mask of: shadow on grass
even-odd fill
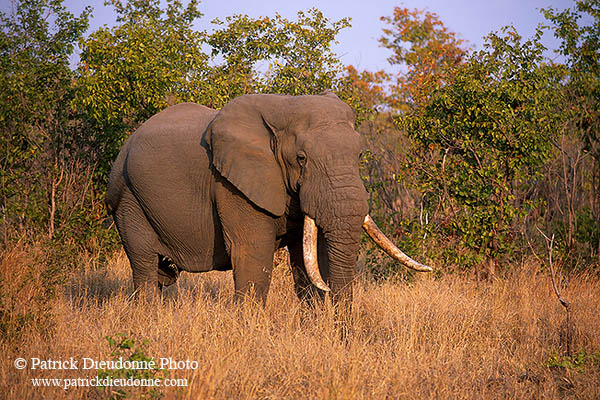
[[[111,299],[122,296],[131,301],[136,298],[131,277],[122,273],[116,274],[106,269],[98,269],[84,271],[65,287],[65,297],[78,307],[82,307],[86,304],[102,305],[108,303]],[[206,273],[183,273],[176,283],[162,290],[162,301],[177,303],[184,300],[189,302],[198,299],[211,302],[219,302],[226,301],[233,296],[231,273],[217,272],[210,272]]]

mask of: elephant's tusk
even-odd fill
[[[330,291],[329,287],[323,280],[319,271],[317,252],[317,238],[318,230],[314,220],[305,214],[303,236],[303,254],[305,267],[309,278],[315,286],[324,291]]]
[[[364,220],[363,228],[376,244],[381,248],[389,255],[396,260],[403,264],[407,267],[417,271],[426,272],[431,272],[432,268],[417,262],[408,256],[393,244],[391,240],[385,236],[385,235],[377,226],[368,213]]]

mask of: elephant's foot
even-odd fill
[[[180,271],[177,265],[169,258],[165,256],[158,254],[158,285],[161,290],[173,284],[177,281]]]

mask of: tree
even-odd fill
[[[222,57],[225,61],[212,72],[230,95],[217,96],[224,101],[241,94],[258,92],[287,94],[292,95],[317,94],[326,90],[342,92],[340,76],[343,66],[331,48],[339,32],[351,24],[348,18],[332,22],[317,9],[313,8],[307,12],[298,12],[298,21],[291,21],[277,14],[274,18],[265,17],[253,19],[245,15],[235,15],[226,19],[227,25],[209,36],[207,42],[212,48],[212,55]],[[224,26],[225,22],[214,20],[217,25]]]
[[[414,217],[414,209],[419,210],[419,195],[411,183],[412,177],[407,169],[403,168],[410,146],[406,134],[393,125],[393,117],[407,113],[421,106],[431,94],[431,88],[437,84],[448,83],[457,67],[464,61],[468,51],[455,33],[450,31],[434,13],[395,7],[392,15],[380,18],[387,24],[379,41],[381,46],[390,50],[391,54],[388,60],[395,73],[383,71],[373,72],[366,71],[358,72],[352,66],[348,68],[347,77],[354,94],[348,97],[359,104],[360,116],[367,121],[360,130],[366,134],[368,148],[363,161],[363,176],[371,198],[371,212],[387,223],[394,226],[390,233],[401,233],[404,222]],[[404,243],[405,247],[411,247],[413,243]]]
[[[558,11],[552,8],[542,10],[545,16],[551,23],[554,29],[554,34],[561,42],[558,53],[565,58],[567,75],[563,91],[565,100],[563,110],[567,123],[562,131],[566,142],[573,142],[574,151],[561,146],[564,167],[562,183],[571,189],[565,190],[564,208],[569,217],[565,224],[564,241],[568,250],[572,249],[577,241],[586,243],[589,248],[588,253],[600,260],[600,0],[576,0],[574,8]],[[579,200],[576,206],[577,197],[583,198],[591,197],[589,202]],[[586,165],[586,158],[591,158],[591,162]],[[587,191],[591,196],[585,195]]]
[[[425,98],[430,91],[429,86],[449,79],[452,72],[463,60],[468,51],[462,47],[465,41],[457,38],[457,35],[446,27],[435,13],[414,9],[395,7],[393,15],[380,18],[389,26],[383,30],[383,36],[378,40],[383,47],[393,51],[388,60],[391,66],[399,66],[404,69],[399,73],[396,81],[391,87],[392,93],[390,106],[400,110],[417,107]]]
[[[56,208],[55,199],[57,187],[69,160],[76,156],[77,151],[74,141],[78,138],[77,125],[73,123],[73,110],[68,106],[74,95],[73,75],[69,67],[69,58],[77,41],[87,28],[90,9],[86,8],[78,18],[67,11],[60,0],[21,0],[12,2],[13,12],[9,15],[0,12],[0,86],[4,92],[0,99],[0,165],[0,206],[2,210],[2,226],[6,229],[16,224],[23,226],[27,223],[49,226],[49,235],[53,236]]]
[[[420,108],[397,119],[399,128],[405,129],[414,146],[408,161],[413,168],[417,166],[416,177],[429,209],[434,214],[445,214],[446,234],[459,236],[464,247],[470,251],[470,259],[458,260],[464,263],[482,265],[485,261],[493,273],[494,261],[511,251],[517,232],[515,222],[527,215],[529,211],[539,205],[535,198],[528,198],[527,193],[539,176],[540,168],[550,155],[552,139],[559,127],[562,116],[557,110],[560,103],[559,83],[562,77],[561,70],[544,62],[544,47],[539,43],[543,32],[539,28],[534,38],[523,42],[514,29],[506,29],[504,36],[492,33],[487,39],[486,48],[470,57],[465,63],[457,66],[451,81],[437,83]]]
[[[208,57],[202,52],[203,34],[192,29],[192,23],[202,15],[198,9],[198,0],[193,0],[184,8],[179,0],[168,0],[166,10],[161,9],[159,0],[129,0],[124,3],[120,0],[109,0],[106,4],[112,4],[117,14],[117,25],[111,28],[103,27],[94,32],[86,39],[79,41],[82,51],[78,75],[76,104],[89,116],[90,127],[89,148],[97,152],[96,161],[100,163],[98,170],[100,181],[105,181],[109,171],[109,166],[129,133],[147,119],[171,104],[186,101],[207,102],[207,86],[211,83],[205,79]]]

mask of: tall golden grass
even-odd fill
[[[524,264],[505,277],[486,284],[455,274],[436,279],[422,276],[412,283],[397,281],[374,282],[365,280],[357,282],[352,312],[342,329],[331,307],[307,307],[299,302],[293,292],[291,275],[284,258],[280,253],[266,307],[234,303],[231,273],[183,274],[178,285],[167,290],[164,299],[147,304],[131,300],[131,279],[127,259],[119,251],[104,266],[82,256],[81,267],[51,300],[44,303],[44,266],[36,264],[41,247],[18,246],[2,251],[0,262],[3,330],[0,342],[0,397],[13,399],[46,398],[105,398],[115,394],[111,389],[34,387],[31,378],[78,378],[95,377],[97,370],[17,370],[12,363],[20,358],[114,360],[106,337],[122,332],[139,343],[146,339],[145,356],[198,361],[197,369],[169,370],[169,377],[187,379],[188,387],[158,389],[163,398],[200,399],[315,399],[515,398],[519,399],[600,398],[600,279],[590,273],[570,276],[563,295],[573,303],[573,347],[581,356],[570,364],[551,366],[550,359],[562,360],[565,313],[553,294],[549,275],[534,263]],[[152,393],[138,389],[127,389],[132,399]]]

